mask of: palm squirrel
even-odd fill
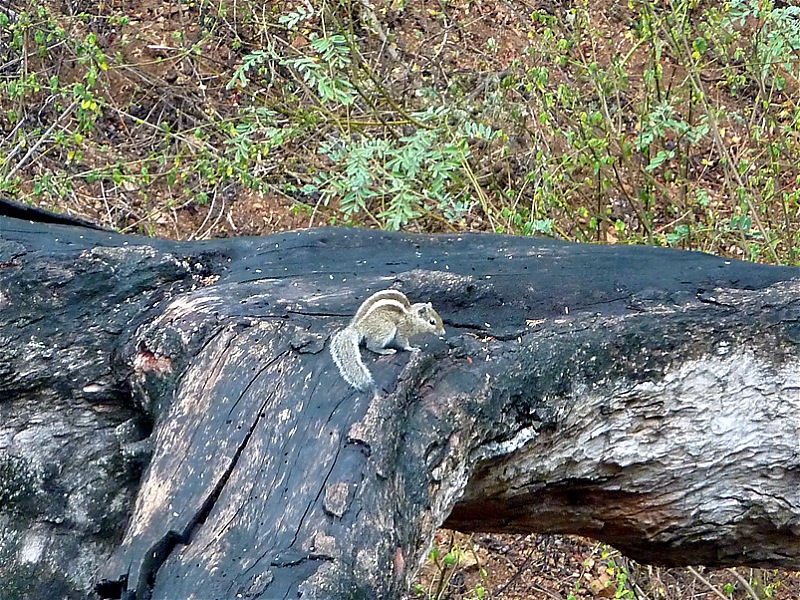
[[[410,345],[409,338],[422,333],[435,333],[442,336],[445,332],[442,320],[430,303],[416,303],[412,305],[404,294],[396,290],[383,290],[372,295],[362,303],[349,325],[334,335],[331,342],[330,351],[342,377],[352,386],[361,391],[376,387],[371,374],[362,361],[359,348],[363,341],[368,349],[382,355],[395,354],[396,349],[388,346],[394,346],[403,350],[418,352],[419,348]]]

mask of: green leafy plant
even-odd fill
[[[298,25],[314,18],[316,12],[314,6],[310,4],[302,5],[302,4],[297,7],[297,9],[286,14],[279,16],[278,23],[290,30],[296,29]]]
[[[462,567],[468,555],[472,557],[477,570],[478,578],[466,591],[462,590],[460,597],[466,600],[482,600],[490,597],[487,580],[488,575],[486,571],[481,565],[475,552],[471,536],[463,546],[456,543],[452,532],[443,546],[434,545],[428,557],[430,564],[433,568],[433,574],[428,585],[416,584],[412,590],[415,597],[425,600],[444,600],[452,595],[451,582],[456,574]]]
[[[251,83],[247,75],[249,72],[258,68],[271,58],[272,54],[269,52],[261,50],[256,50],[244,56],[242,64],[235,71],[233,76],[226,85],[226,89],[230,90],[236,86],[246,87]]]
[[[762,83],[774,82],[779,91],[786,88],[786,78],[776,70],[778,66],[791,71],[797,68],[797,53],[800,49],[800,6],[787,6],[776,8],[773,0],[762,1],[752,0],[733,0],[730,4],[729,17],[724,23],[728,26],[738,22],[741,27],[750,19],[761,26],[755,35],[752,53],[752,63]]]
[[[0,13],[0,125],[7,134],[0,142],[0,192],[57,204],[92,197],[108,224],[147,231],[155,222],[178,221],[189,206],[220,211],[199,236],[224,222],[226,200],[255,192],[291,204],[311,222],[364,223],[392,229],[485,230],[608,243],[647,243],[699,249],[770,262],[800,262],[798,193],[800,116],[795,93],[800,71],[797,7],[745,0],[722,3],[629,1],[612,44],[607,23],[588,0],[580,0],[555,13],[537,10],[518,27],[526,30],[529,47],[523,51],[498,32],[471,47],[442,32],[441,45],[397,43],[407,31],[367,5],[323,4],[309,0],[285,8],[245,1],[236,4],[178,3],[183,14],[161,40],[148,39],[135,14],[116,7],[102,15],[61,13],[45,6]],[[453,68],[477,51],[488,65],[485,71]],[[460,9],[450,5],[435,17],[445,24]],[[417,6],[400,3],[394,7],[415,17]],[[441,74],[429,68],[441,62]]]
[[[283,59],[280,64],[297,70],[304,82],[317,91],[319,97],[323,103],[334,102],[347,106],[352,104],[355,100],[355,93],[353,85],[343,74],[349,67],[351,62],[349,46],[344,36],[339,34],[316,37],[310,42],[310,47],[315,51],[314,55]]]
[[[431,111],[414,115],[425,123],[434,120],[439,124],[430,128],[421,128],[408,135],[395,139],[372,139],[357,137],[348,141],[337,139],[322,144],[319,151],[330,160],[335,169],[318,174],[314,185],[303,189],[308,194],[319,194],[321,202],[327,205],[336,197],[339,201],[340,209],[348,219],[362,212],[370,215],[388,229],[401,229],[415,219],[434,213],[442,213],[448,222],[455,223],[472,208],[474,201],[470,194],[468,161],[470,154],[468,138],[494,139],[500,134],[487,126],[469,121],[463,122],[454,132],[444,125],[448,112]]]

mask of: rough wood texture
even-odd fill
[[[23,598],[85,598],[94,585],[104,597],[171,599],[396,598],[404,592],[440,524],[467,530],[576,532],[609,541],[639,560],[671,564],[800,566],[800,362],[800,286],[797,269],[760,266],[699,254],[647,248],[593,246],[486,235],[432,237],[332,229],[200,243],[174,243],[0,217],[0,588]],[[416,300],[430,300],[446,320],[447,340],[428,339],[425,353],[364,358],[385,393],[378,401],[347,388],[325,350],[328,338],[372,291],[392,286]]]

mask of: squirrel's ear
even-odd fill
[[[432,309],[432,303],[430,302],[426,303],[425,305],[428,309]]]

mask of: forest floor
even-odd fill
[[[583,242],[652,244],[702,250],[739,258],[782,264],[800,264],[800,9],[781,1],[623,0],[323,0],[47,0],[32,7],[22,0],[0,0],[0,194],[49,209],[74,214],[124,232],[186,239],[265,234],[281,230],[331,224],[423,231],[484,231],[546,235]],[[443,599],[636,598],[642,600],[800,598],[800,574],[767,569],[667,569],[636,564],[602,543],[570,536],[465,535],[442,530],[413,597]]]

